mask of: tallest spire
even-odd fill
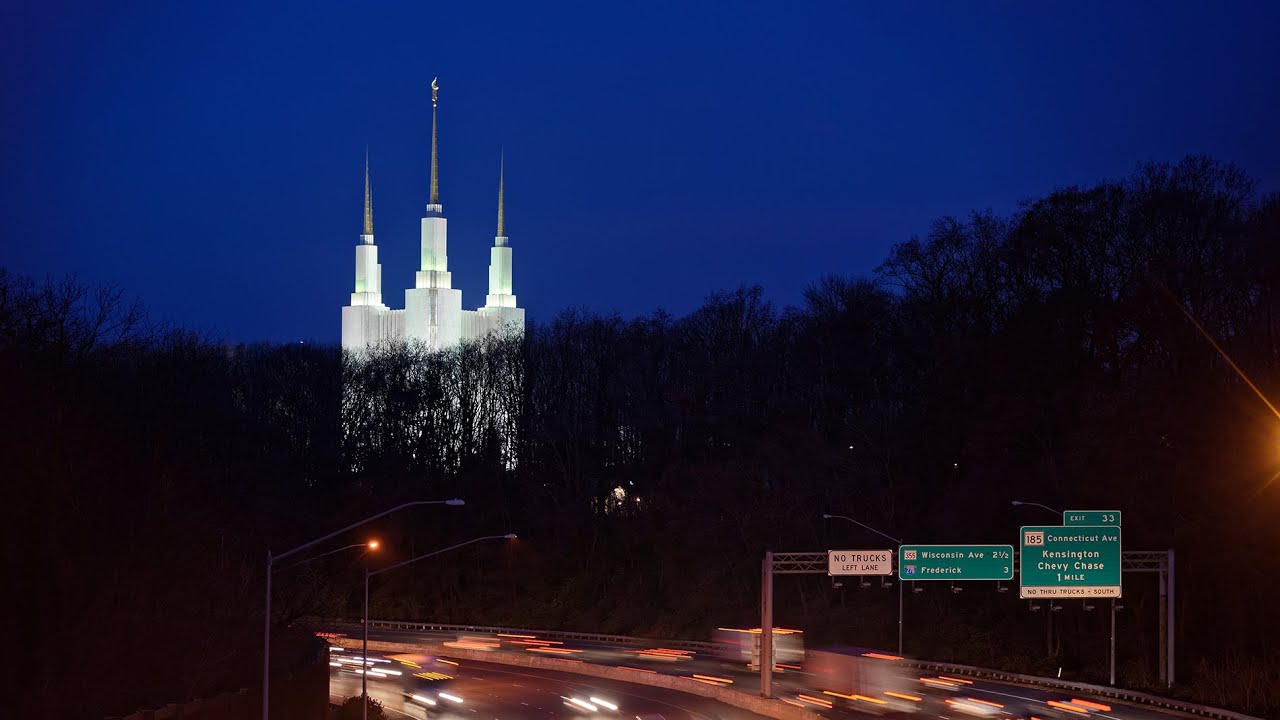
[[[369,169],[368,150],[366,150],[365,187],[364,210],[364,223],[363,234],[369,236],[373,236],[373,220]]]
[[[500,178],[498,198],[497,227],[496,237],[500,238],[505,237],[504,197],[504,157],[500,153]]]
[[[433,118],[431,152],[430,195],[430,204],[439,206],[438,159],[437,136],[437,114],[436,110],[438,99],[438,78],[433,78],[431,85],[432,94]]]

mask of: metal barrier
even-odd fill
[[[565,631],[543,630],[488,626],[458,625],[381,620],[370,620],[369,627],[374,628],[445,634],[473,633],[488,634],[536,634],[540,639],[587,642],[635,647],[656,645],[679,649],[695,651],[710,651],[716,648],[715,643],[683,640],[650,638]],[[331,621],[338,624],[358,625],[360,623],[346,623],[339,621]]]
[[[1105,697],[1145,706],[1154,707],[1217,720],[1264,720],[1257,717],[1116,687],[1101,686],[963,665],[911,660],[903,660],[904,666],[928,671],[967,676],[992,681],[1050,689],[1067,690],[1098,697]],[[640,646],[659,646],[696,651],[709,651],[716,648],[716,644],[709,642],[653,638],[535,629],[380,620],[370,620],[370,628],[391,629],[433,634],[486,634],[535,635],[540,639],[589,642],[633,647]],[[326,621],[331,626],[353,626],[358,628],[360,624],[337,620]]]
[[[1068,690],[1090,696],[1111,698],[1139,705],[1155,707],[1218,720],[1263,720],[1256,717],[1121,688],[1088,684],[1036,676],[1031,676],[977,667],[924,661],[904,660],[904,665],[917,669],[971,677],[1005,683],[1029,686],[1046,689]]]

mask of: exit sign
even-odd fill
[[[1121,512],[1117,510],[1068,510],[1063,512],[1063,526],[1121,526]]]

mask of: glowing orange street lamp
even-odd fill
[[[461,506],[466,504],[460,499],[413,501],[404,503],[356,522],[280,554],[274,554],[268,548],[267,555],[264,611],[262,691],[261,720],[268,720],[269,692],[271,603],[272,577],[276,562],[304,551],[367,523],[406,508],[419,505],[434,505]],[[372,545],[375,540],[355,545],[375,549]],[[332,553],[326,553],[310,559],[313,560]]]
[[[469,545],[483,541],[501,539],[513,540],[518,538],[516,534],[510,533],[501,535],[492,535],[479,537],[441,549],[426,553],[371,572],[366,561],[365,570],[362,660],[363,665],[362,680],[362,719],[367,720],[368,697],[367,692],[367,674],[370,664],[367,657],[368,643],[369,613],[369,582],[371,577],[415,562]]]

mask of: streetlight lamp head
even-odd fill
[[[461,499],[453,499],[445,500],[445,504],[451,506],[461,506],[465,505],[465,501]]]
[[[821,516],[825,519],[829,519],[834,516],[825,513]]]
[[[374,538],[366,543],[368,549],[372,550],[376,550],[380,547],[380,542]]]
[[[504,538],[509,540],[516,539],[517,539],[517,535],[513,533],[509,533],[504,536]]]
[[[1014,506],[1020,506],[1024,504],[1022,501],[1018,500],[1014,500],[1010,503]]]

